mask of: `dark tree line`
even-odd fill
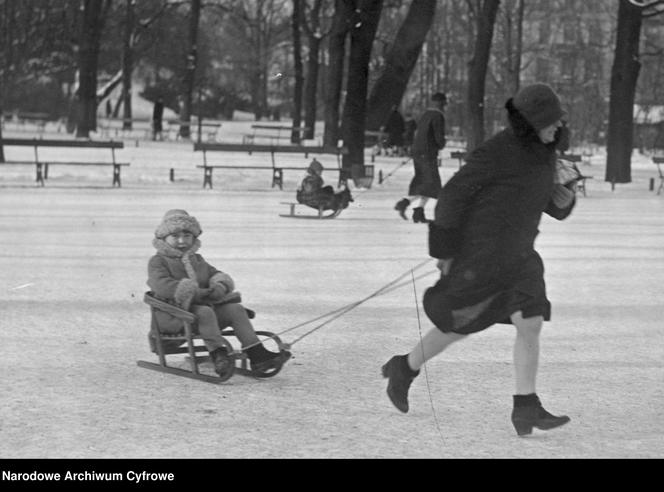
[[[524,73],[539,74],[532,61],[541,62],[551,55],[532,36],[524,37],[524,21],[548,9],[569,10],[572,3],[559,0],[0,0],[0,104],[10,103],[13,111],[19,104],[24,111],[38,110],[42,97],[25,97],[49,89],[66,88],[52,111],[62,113],[62,106],[69,106],[70,128],[83,138],[96,129],[97,106],[109,96],[115,86],[122,86],[122,97],[115,104],[115,116],[121,107],[125,125],[131,125],[132,73],[149,66],[153,73],[146,97],[166,94],[167,104],[179,113],[182,136],[189,137],[191,118],[197,114],[231,114],[236,104],[247,104],[259,120],[272,112],[290,114],[294,125],[309,129],[303,134],[293,131],[292,141],[313,137],[317,120],[324,120],[323,144],[335,147],[341,139],[349,151],[342,161],[347,176],[363,176],[364,168],[364,131],[380,128],[393,105],[410,108],[415,112],[427,104],[430,94],[439,89],[451,94],[450,119],[465,137],[469,150],[486,138],[487,123],[493,132],[505,98],[517,91]],[[630,182],[633,112],[644,55],[641,52],[643,22],[664,12],[664,0],[619,0],[615,6],[615,44],[610,80],[607,144],[607,180],[615,183]],[[583,44],[589,54],[585,60],[577,52],[565,51],[560,64],[571,68],[564,81],[580,81],[581,86],[561,87],[570,103],[573,116],[586,123],[593,118],[587,114],[573,114],[578,104],[604,105],[597,78],[601,77],[601,66],[595,72],[587,70],[585,80],[580,79],[574,63],[597,64],[597,46]],[[576,5],[590,14],[582,18],[591,30],[602,24],[592,17],[597,1]],[[566,34],[579,21],[570,9],[562,27]],[[108,74],[105,82],[99,83],[100,73]],[[602,119],[603,109],[599,108],[595,120]],[[547,18],[538,25],[545,29]],[[581,134],[593,135],[587,128]],[[602,121],[591,122],[601,128]]]

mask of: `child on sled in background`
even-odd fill
[[[207,263],[197,251],[202,246],[198,237],[203,231],[195,217],[189,215],[186,211],[174,209],[167,212],[156,230],[153,245],[158,252],[149,260],[147,282],[155,297],[195,314],[198,319],[197,331],[202,337],[218,374],[225,374],[234,362],[228,356],[221,334],[223,328],[231,326],[243,347],[251,346],[246,350],[253,373],[259,374],[281,367],[292,355],[286,351],[276,353],[269,351],[260,343],[245,309],[242,305],[240,293],[235,291],[233,279],[227,274]],[[183,328],[174,316],[158,311],[155,315],[160,330],[165,333],[177,333]]]
[[[347,208],[349,203],[353,201],[350,191],[347,187],[338,192],[334,191],[333,187],[329,185],[325,185],[322,177],[323,167],[321,163],[314,158],[308,167],[307,173],[296,193],[297,201],[302,204],[318,209],[318,208],[338,210]]]

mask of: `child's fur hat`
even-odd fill
[[[309,165],[308,170],[310,172],[319,176],[321,175],[323,171],[323,167],[321,163],[314,158]]]
[[[195,217],[189,215],[185,210],[177,209],[173,209],[166,212],[161,223],[155,231],[155,237],[159,239],[163,239],[169,235],[172,234],[184,231],[190,232],[194,237],[198,237],[202,232],[201,226]]]

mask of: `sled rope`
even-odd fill
[[[395,168],[389,173],[383,177],[381,185],[383,183],[402,167],[412,160],[412,157],[409,157],[407,160],[403,161]]]
[[[284,344],[290,347],[304,338],[309,335],[360,305],[371,299],[387,293],[409,284],[410,280],[400,283],[408,274],[420,268],[431,260],[427,259],[377,290],[368,296],[362,299],[309,320],[305,321],[275,334],[275,336],[280,336],[293,330],[327,318],[327,320],[311,329],[290,343]],[[437,270],[433,270],[419,275],[417,279],[422,278],[437,272]],[[263,343],[260,341],[253,344],[248,345],[242,349],[244,350]],[[268,337],[264,339],[274,338]]]
[[[338,313],[341,311],[347,309],[349,306],[353,306],[359,303],[352,303],[319,316],[315,318],[298,324],[282,331],[279,335],[286,333],[298,328],[302,327]],[[377,297],[386,294],[404,286],[410,284],[410,279],[406,281],[389,287],[385,286],[381,291],[372,297]],[[433,270],[428,272],[420,274],[415,279],[418,280],[438,272],[438,270]]]
[[[422,352],[422,358],[425,362],[423,364],[424,373],[431,409],[437,431],[444,445],[444,440],[435,408],[433,400],[425,356],[422,333],[420,316],[416,286],[414,273],[411,271],[413,290],[417,317],[418,331],[420,343],[420,347]]]
[[[339,310],[339,312],[326,321],[316,326],[296,339],[290,344],[291,346],[334,320],[342,316],[353,309],[367,301],[382,294],[388,289],[393,286],[407,276],[409,272],[406,272],[387,284],[366,297]],[[412,270],[420,268],[431,260],[427,259],[419,264]]]
[[[382,184],[398,170],[409,162],[413,158],[408,158],[407,160],[403,161],[395,168],[392,171],[382,178],[382,182],[379,184]],[[353,198],[355,199],[357,197],[368,191],[369,191],[370,188],[363,188],[354,192]]]

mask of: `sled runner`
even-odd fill
[[[152,292],[146,292],[143,301],[151,307],[151,327],[148,336],[150,348],[158,357],[158,363],[140,360],[136,363],[140,367],[217,384],[229,380],[235,373],[258,378],[271,378],[280,372],[281,366],[259,373],[255,372],[248,368],[248,360],[246,354],[239,350],[235,350],[229,339],[233,338],[237,342],[235,332],[231,329],[226,329],[221,332],[228,353],[227,357],[231,358],[233,363],[229,365],[229,370],[221,375],[213,374],[205,374],[200,371],[200,364],[210,360],[207,349],[202,343],[202,338],[196,332],[197,319],[195,315],[187,311],[155,298]],[[182,322],[182,331],[173,335],[160,332],[155,315],[155,311],[163,311],[173,316]],[[262,342],[272,339],[281,352],[287,348],[277,335],[266,331],[255,331]],[[190,369],[185,369],[168,364],[167,356],[186,354]],[[249,318],[254,318],[255,314],[252,310],[246,309]],[[206,352],[206,355],[197,355],[201,352]]]
[[[289,206],[289,214],[279,214],[280,217],[310,219],[332,219],[338,216],[343,209],[341,208],[332,209],[326,208],[322,205],[317,208],[317,215],[303,214],[296,213],[295,208],[297,206],[301,206],[315,208],[304,204],[294,202],[282,202],[280,203]]]

